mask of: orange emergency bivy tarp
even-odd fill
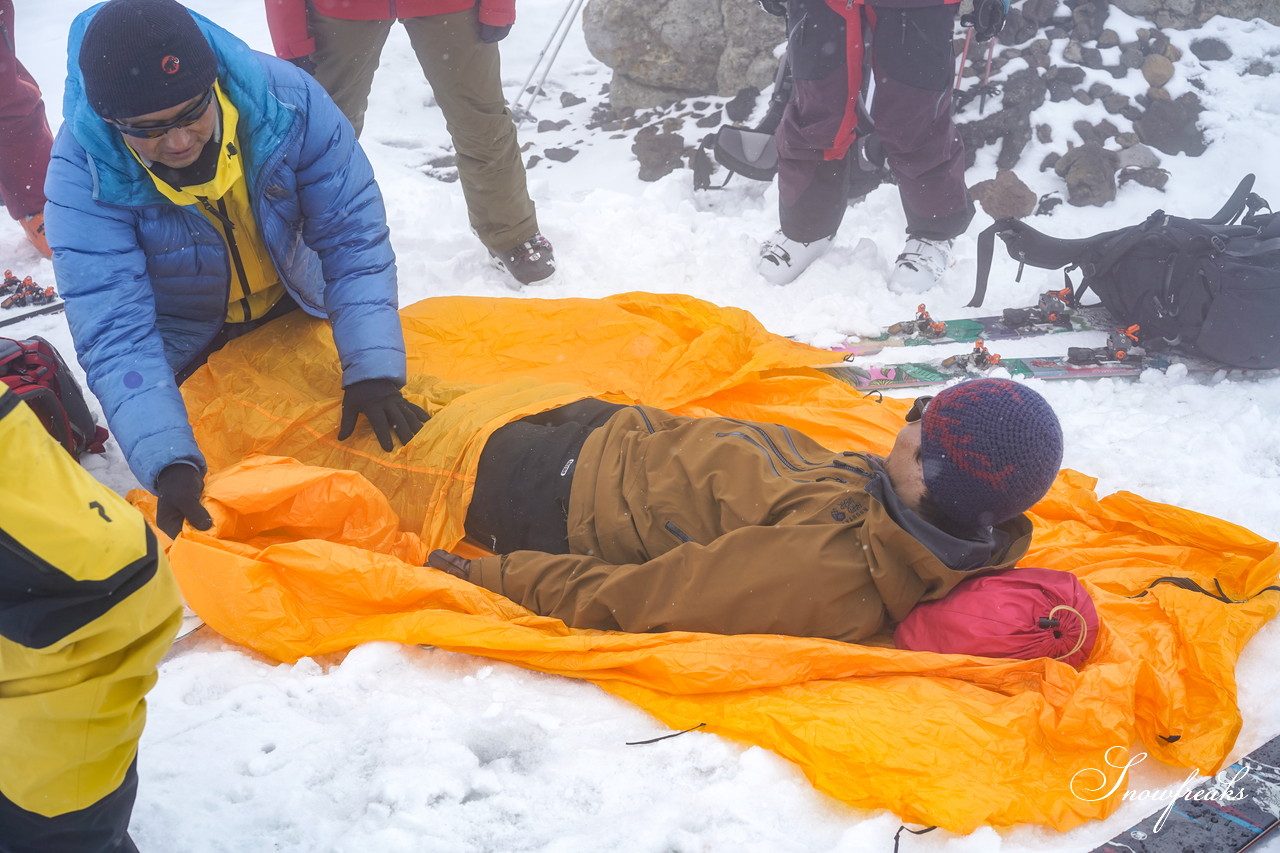
[[[807,366],[838,358],[769,334],[749,314],[684,297],[633,293],[600,300],[442,298],[425,300],[401,311],[410,360],[407,395],[433,412],[433,421],[406,447],[384,454],[365,427],[349,443],[336,440],[341,401],[339,365],[327,324],[296,314],[232,343],[182,387],[209,469],[206,497],[216,526],[205,534],[187,527],[169,553],[186,600],[218,633],[281,662],[344,649],[373,639],[432,645],[590,681],[647,709],[673,729],[697,726],[773,750],[798,764],[818,788],[856,807],[889,809],[904,820],[967,833],[980,825],[1043,824],[1063,830],[1114,811],[1124,790],[1103,758],[1110,747],[1141,749],[1168,763],[1209,773],[1219,769],[1241,728],[1233,673],[1239,651],[1279,606],[1277,545],[1230,523],[1121,492],[1099,500],[1088,476],[1067,470],[1032,513],[1036,538],[1024,565],[1072,571],[1087,585],[1104,624],[1095,653],[1080,672],[1054,660],[992,660],[770,635],[632,634],[572,629],[421,564],[430,548],[457,546],[483,440],[504,422],[589,395],[642,402],[687,414],[720,414],[792,425],[829,446],[887,452],[907,403],[867,397]],[[1233,601],[1153,580],[1182,576]]]

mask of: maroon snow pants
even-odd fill
[[[15,49],[14,9],[12,0],[0,0],[0,196],[13,219],[20,219],[43,211],[45,200],[43,188],[51,151],[52,139],[39,89],[34,80],[17,59]]]
[[[975,213],[964,182],[965,152],[952,118],[953,38],[956,4],[909,7],[870,5],[853,7],[847,19],[821,0],[789,0],[789,53],[795,89],[775,136],[779,154],[780,225],[788,238],[809,243],[837,232],[851,193],[856,196],[865,176],[858,172],[858,157],[853,148],[856,102],[861,84],[864,50],[869,56],[875,86],[870,113],[889,168],[898,184],[909,236],[946,240],[963,233]]]

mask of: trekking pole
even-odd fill
[[[963,75],[964,68],[969,50],[973,37],[973,27],[967,27],[966,37],[953,89],[957,93],[959,92]]]
[[[546,43],[538,55],[528,75],[519,90],[512,106],[514,111],[537,71],[543,59],[575,4],[576,0],[569,0],[568,4],[562,13]]]
[[[990,82],[991,69],[992,61],[996,40],[994,37],[989,40],[989,45],[987,54],[983,81],[980,89],[979,110],[979,116],[983,113],[987,96],[992,90]]]
[[[533,117],[531,110],[568,35],[572,29],[573,23],[586,0],[570,0],[535,62],[511,105],[513,116],[517,124]],[[552,50],[537,85],[529,93],[529,86],[547,54],[548,50]],[[526,94],[530,95],[528,105],[521,105]]]

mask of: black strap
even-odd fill
[[[967,307],[979,307],[984,299],[994,250],[994,236],[999,235],[1004,242],[1010,255],[1023,264],[1045,269],[1056,269],[1064,267],[1083,267],[1088,275],[1090,263],[1100,251],[1130,231],[1132,227],[1098,234],[1085,238],[1068,239],[1051,237],[1012,217],[998,219],[978,236],[978,260],[975,293]]]
[[[1092,286],[1095,278],[1106,274],[1127,253],[1150,234],[1152,228],[1166,223],[1168,218],[1163,210],[1155,210],[1143,223],[1121,231],[1117,237],[1102,247],[1095,257],[1080,260],[1079,265],[1082,272],[1082,279],[1074,295],[1078,302]],[[1127,318],[1116,318],[1123,322],[1127,322]]]
[[[1274,216],[1268,201],[1255,193],[1249,193],[1245,201],[1246,212],[1240,223],[1247,225],[1257,225],[1265,219],[1268,223]],[[1266,210],[1265,214],[1260,212]]]
[[[1170,584],[1185,590],[1201,593],[1221,602],[1234,604],[1247,602],[1268,591],[1280,591],[1280,586],[1268,586],[1248,598],[1237,600],[1228,596],[1222,588],[1220,583],[1215,577],[1214,584],[1217,593],[1206,590],[1190,578],[1177,576],[1167,576],[1155,579],[1142,591],[1129,597],[1134,599],[1143,597],[1149,593],[1153,587],[1162,584]]]
[[[1250,173],[1243,178],[1221,209],[1212,217],[1202,220],[1195,220],[1203,224],[1216,225],[1223,225],[1232,223],[1244,212],[1255,180],[1255,175]]]
[[[689,728],[665,735],[645,740],[633,742],[625,742],[625,745],[647,745],[688,733],[704,727],[707,723],[703,722]]]
[[[1228,245],[1225,254],[1235,257],[1248,257],[1275,252],[1280,252],[1280,233],[1277,236],[1246,243],[1238,240]]]
[[[725,179],[725,182],[718,187],[713,186],[711,179],[714,166],[708,152],[712,146],[715,134],[708,134],[695,150],[692,170],[694,190],[719,189],[724,187],[733,174],[731,169]]]
[[[905,831],[915,835],[923,835],[937,829],[937,826],[932,826],[916,830],[911,829],[901,824],[893,838],[894,846],[894,853],[899,853],[899,847],[901,835]]]
[[[994,254],[994,240],[997,233],[1013,228],[1012,222],[1016,221],[1009,218],[1003,218],[997,220],[979,234],[977,242],[977,268],[974,295],[965,307],[980,307],[984,301]]]
[[[1264,215],[1260,215],[1256,217],[1246,217],[1245,222],[1258,229],[1258,236],[1264,238],[1268,238],[1280,236],[1280,213],[1269,213]]]
[[[775,74],[773,91],[765,115],[754,129],[762,133],[773,134],[781,122],[785,109],[792,96],[794,91],[789,52],[785,52]]]

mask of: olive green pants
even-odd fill
[[[441,109],[455,149],[456,163],[471,225],[487,248],[499,254],[511,250],[538,231],[534,205],[529,196],[515,127],[502,92],[498,44],[486,44],[479,39],[478,12],[475,8],[461,12],[401,19],[426,78]],[[316,77],[360,135],[380,54],[394,21],[348,21],[322,15],[309,7],[309,25],[315,44]]]

